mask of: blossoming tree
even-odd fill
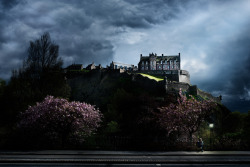
[[[27,130],[32,133],[33,132],[39,133],[40,135],[47,136],[50,140],[52,139],[61,140],[62,144],[70,137],[76,138],[82,140],[87,136],[91,135],[100,125],[102,115],[98,109],[91,105],[86,103],[76,102],[70,102],[65,99],[60,98],[56,98],[52,96],[47,96],[43,101],[33,106],[30,106],[25,112],[21,114],[21,120],[19,124],[20,128]]]
[[[179,93],[179,97],[177,100],[177,104],[175,104],[171,103],[169,106],[160,108],[159,109],[160,112],[157,115],[160,126],[167,130],[168,135],[169,135],[173,132],[188,132],[188,134],[190,138],[191,141],[192,139],[192,134],[197,131],[202,122],[206,119],[205,118],[209,117],[211,113],[213,108],[215,107],[215,103],[211,101],[202,99],[203,100],[197,100],[192,96],[189,98],[183,95],[181,89],[180,89]]]

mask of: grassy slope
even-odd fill
[[[152,79],[158,82],[158,81],[162,81],[163,79],[163,77],[157,76],[153,76],[148,74],[140,73],[139,74],[145,77],[149,77],[147,78]]]

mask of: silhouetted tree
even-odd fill
[[[41,38],[34,41],[31,41],[28,50],[28,56],[24,63],[24,69],[27,75],[32,79],[39,79],[39,77],[41,77],[43,73],[46,73],[53,70],[59,70],[62,66],[63,63],[61,59],[58,58],[58,56],[59,46],[52,42],[49,33],[44,33],[41,37]]]
[[[49,33],[44,33],[41,38],[30,42],[30,46],[28,49],[28,57],[24,62],[24,66],[22,70],[19,74],[19,77],[23,77],[31,83],[34,89],[39,89],[43,97],[47,95],[47,94],[51,94],[55,96],[61,96],[65,97],[69,96],[68,92],[64,90],[65,86],[64,82],[65,83],[62,71],[62,67],[63,61],[60,59],[58,54],[59,50],[59,46],[52,42]]]
[[[20,111],[23,111],[27,109],[28,105],[32,105],[41,100],[48,95],[52,95],[56,97],[61,97],[68,98],[70,95],[70,88],[66,82],[63,71],[62,67],[63,61],[59,57],[58,51],[60,47],[53,42],[52,43],[49,33],[44,33],[41,38],[34,41],[31,41],[28,50],[28,54],[26,58],[23,63],[23,67],[18,70],[13,70],[12,76],[4,94],[5,99],[4,101],[5,107],[4,109],[8,114],[6,121],[16,121],[16,117]]]
[[[53,68],[57,67],[61,67],[62,63],[62,60],[58,58],[58,56],[59,46],[57,45],[53,42],[51,40],[49,33],[45,33],[45,34],[41,36],[41,38],[33,42],[33,41],[30,42],[30,46],[28,50],[28,58],[26,61],[27,64],[29,68],[33,68],[34,72],[36,70],[44,70]]]
[[[0,78],[0,100],[2,97],[4,92],[5,86],[6,88],[6,84],[5,80],[4,80]]]
[[[5,96],[3,96],[6,85],[6,82],[2,79],[0,77],[0,127],[3,123],[5,112],[3,110],[3,102],[2,104],[4,97]]]

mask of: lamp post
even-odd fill
[[[214,124],[212,123],[209,124],[210,134],[210,150],[212,148],[211,145],[212,141],[211,143],[211,130],[214,126]]]

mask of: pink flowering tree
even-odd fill
[[[21,120],[19,124],[20,128],[30,132],[35,132],[35,134],[39,134],[44,137],[45,136],[51,140],[61,140],[63,146],[64,142],[68,140],[68,138],[73,138],[78,139],[83,141],[85,137],[90,136],[100,125],[102,115],[98,109],[91,105],[86,103],[76,102],[70,102],[65,99],[59,98],[55,98],[52,96],[47,96],[43,101],[33,106],[30,106],[25,112],[21,114]]]
[[[191,142],[193,133],[197,131],[204,120],[211,115],[212,110],[215,106],[215,103],[211,101],[202,99],[203,100],[197,100],[192,96],[189,98],[183,95],[181,89],[180,89],[179,93],[179,97],[177,100],[177,104],[175,104],[171,103],[169,106],[165,107],[159,108],[160,113],[157,113],[158,123],[159,121],[160,126],[167,130],[167,134],[169,135],[173,132],[187,132],[189,136]]]

